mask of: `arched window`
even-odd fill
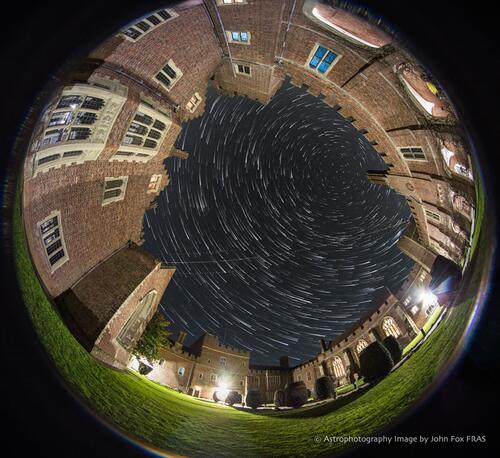
[[[139,332],[143,330],[147,319],[154,304],[157,293],[154,289],[143,297],[137,306],[135,311],[123,327],[117,337],[118,342],[126,349],[131,351],[136,341],[139,336]]]
[[[387,336],[391,335],[392,336],[396,338],[401,334],[400,330],[395,321],[392,317],[388,316],[383,319],[382,326],[382,328]]]
[[[368,345],[368,344],[365,339],[360,339],[357,344],[356,346],[356,350],[359,355]]]
[[[336,356],[332,361],[332,365],[335,377],[339,378],[345,376],[346,374],[345,370],[344,365],[340,357]]]

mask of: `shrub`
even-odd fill
[[[246,400],[246,405],[252,408],[252,409],[256,409],[258,407],[262,404],[260,393],[260,392],[256,390],[252,390],[247,393]]]
[[[139,366],[138,371],[141,375],[146,375],[152,371],[153,369],[152,367],[142,362],[139,362]]]
[[[331,397],[334,389],[332,381],[329,376],[324,376],[317,379],[315,383],[315,391],[317,399],[325,399]]]
[[[393,360],[394,364],[396,364],[401,360],[403,349],[401,345],[396,338],[391,335],[389,336],[388,336],[383,340],[383,344],[389,351]]]
[[[242,402],[242,395],[240,394],[236,391],[230,391],[227,396],[225,402],[227,405],[232,406],[235,404],[241,404]]]
[[[285,385],[285,405],[296,408],[301,406],[308,401],[308,391],[303,381],[299,381]]]
[[[285,405],[285,394],[283,390],[276,390],[274,396],[274,403],[276,408],[280,407]]]
[[[386,376],[391,370],[394,365],[390,352],[381,342],[377,340],[364,349],[359,356],[360,362],[360,371],[366,382],[371,382]]]

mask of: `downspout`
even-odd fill
[[[236,76],[232,59],[232,57],[228,41],[227,42],[227,37],[225,29],[219,12],[216,4],[215,0],[212,0],[214,7],[216,11],[219,22],[221,27],[228,52],[228,56],[230,61],[233,77],[237,77]]]

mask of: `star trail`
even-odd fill
[[[289,355],[292,364],[307,360],[319,350],[319,339],[331,340],[349,328],[384,295],[385,288],[396,291],[409,274],[413,261],[400,252],[396,244],[409,221],[410,211],[404,198],[387,187],[369,183],[365,170],[382,170],[386,167],[373,148],[356,129],[335,110],[302,89],[286,83],[266,106],[245,98],[222,96],[209,88],[204,115],[184,124],[176,146],[190,153],[189,159],[169,158],[166,163],[172,181],[158,197],[158,206],[145,214],[145,248],[177,270],[162,300],[161,309],[170,322],[172,331],[186,330],[192,338],[206,332],[217,335],[224,343],[250,350],[253,363],[276,364],[281,355]]]

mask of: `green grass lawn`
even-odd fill
[[[478,243],[485,212],[485,203],[484,186],[481,178],[479,173],[477,173],[475,178],[476,182],[475,187],[476,192],[475,213],[475,228],[472,239],[471,244],[471,258],[474,254]]]
[[[129,372],[119,372],[100,365],[77,343],[56,314],[40,285],[31,263],[24,235],[20,207],[20,193],[18,192],[13,225],[16,262],[20,286],[27,309],[42,343],[69,387],[101,416],[123,431],[129,431],[137,438],[158,447],[189,456],[259,456],[312,456],[341,449],[344,445],[313,441],[315,436],[369,435],[387,426],[420,399],[450,359],[460,341],[470,315],[472,300],[450,310],[448,319],[442,323],[416,353],[402,366],[370,389],[360,390],[347,397],[340,398],[331,404],[345,400],[335,408],[328,406],[324,414],[304,416],[300,409],[271,415],[260,415],[202,401],[166,388]]]

